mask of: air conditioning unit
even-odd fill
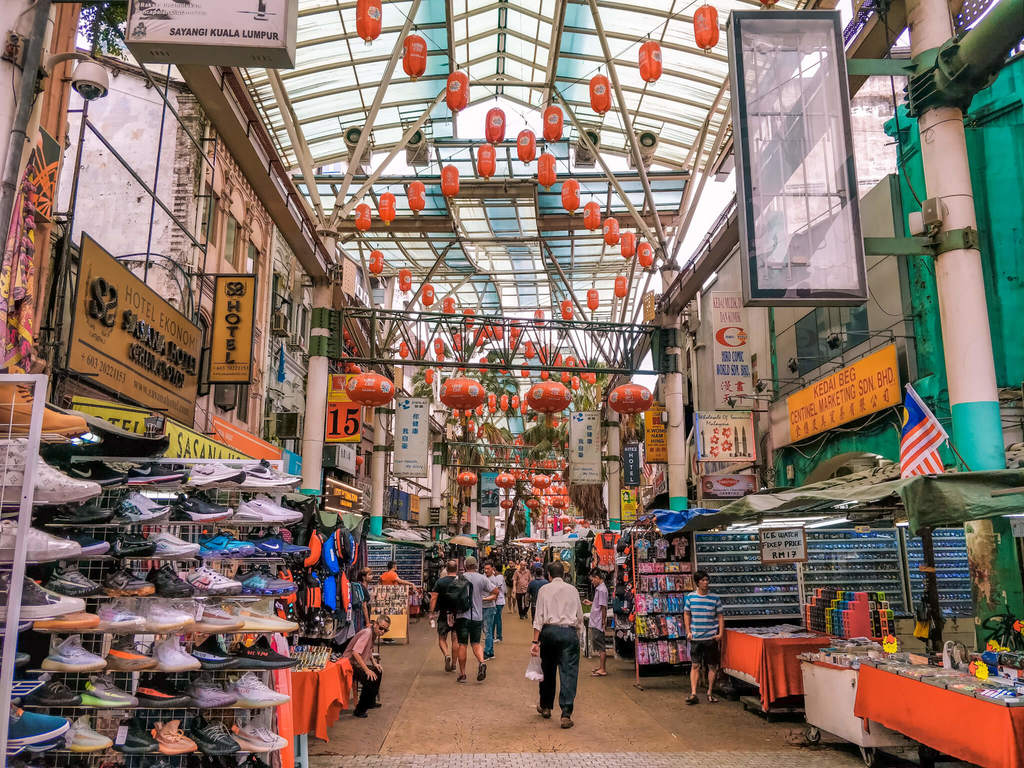
[[[581,138],[577,140],[575,147],[575,166],[583,168],[593,168],[596,164],[596,156],[589,148]],[[586,128],[584,132],[590,140],[596,150],[600,150],[600,134],[597,128]]]
[[[304,337],[299,333],[295,333],[290,336],[288,343],[290,347],[298,349],[306,349],[306,343]]]
[[[214,405],[220,409],[230,411],[236,407],[237,399],[236,387],[233,385],[214,385]]]
[[[277,337],[285,337],[289,336],[289,318],[284,312],[278,311],[272,312],[271,323],[271,335]]]
[[[295,412],[282,412],[276,414],[276,436],[280,439],[297,439],[302,437],[302,414]]]
[[[338,468],[338,446],[325,445],[323,448],[322,461],[323,468]]]
[[[425,167],[429,165],[429,146],[421,130],[416,130],[406,145],[406,164],[412,167]]]
[[[635,134],[644,168],[649,168],[653,160],[659,141],[657,135],[652,131],[640,131]],[[629,168],[635,168],[632,152],[629,152]]]
[[[276,414],[263,419],[263,437],[267,440],[274,440],[277,436],[276,430],[277,426]]]
[[[344,130],[343,139],[349,153],[351,159],[361,137],[362,129],[356,126]],[[364,148],[362,156],[354,161],[356,165],[363,167],[368,167],[370,163],[371,151],[369,140]]]

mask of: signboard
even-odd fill
[[[480,474],[480,493],[478,506],[480,515],[491,517],[497,516],[500,505],[500,492],[496,484],[497,472],[485,472]]]
[[[749,331],[747,324],[747,313],[743,303],[742,295],[738,292],[712,292],[710,296],[713,337],[713,355],[715,402],[715,409],[726,409],[751,404],[747,399],[752,395],[753,381],[750,360]]]
[[[574,484],[602,484],[600,411],[572,412],[569,422],[569,448],[570,452],[569,469],[569,481]]]
[[[880,410],[898,405],[902,402],[896,345],[889,345],[787,397],[790,439],[795,442]]]
[[[695,417],[695,429],[697,437],[697,459],[701,461],[748,461],[752,462],[756,460],[756,442],[753,426],[753,414],[749,411],[717,411],[713,412],[696,412]]]
[[[126,30],[126,45],[140,62],[164,64],[192,64],[290,69],[295,66],[297,19],[297,0],[221,0],[198,2],[175,0],[130,0]]]
[[[630,487],[636,487],[640,485],[641,467],[639,444],[635,442],[630,442],[624,446],[622,459],[623,485]]]
[[[701,476],[702,492],[703,499],[729,499],[742,497],[756,490],[756,476],[752,474],[714,474]]]
[[[807,554],[805,530],[802,526],[781,528],[763,528],[759,529],[760,549],[760,557],[762,564],[779,564],[801,562],[807,561]]]
[[[424,398],[400,397],[395,400],[394,451],[392,473],[396,477],[419,478],[428,476],[429,436],[429,400]]]
[[[198,381],[198,360],[202,339],[202,330],[121,265],[89,236],[82,234],[79,271],[73,308],[67,366],[70,371],[87,376],[90,383],[101,386],[139,404],[153,409],[186,424],[194,424]]]
[[[337,454],[337,468],[342,471],[351,474],[356,474],[356,464],[357,452],[356,448],[349,445],[340,444],[336,446]]]
[[[281,448],[265,441],[245,430],[215,415],[211,420],[212,432],[223,443],[236,449],[253,458],[271,460],[278,460],[282,458],[282,452]]]
[[[644,414],[645,434],[645,459],[647,463],[667,463],[668,459],[667,446],[667,432],[666,425],[663,421],[664,406],[655,402]]]
[[[220,275],[215,275],[214,300],[208,382],[220,384],[247,384],[251,382],[252,372],[256,291],[256,275]]]
[[[353,402],[348,395],[345,387],[348,375],[342,374],[330,374],[328,384],[328,398],[325,425],[325,443],[357,443],[361,441],[362,433],[362,419],[361,406],[357,403]]]
[[[624,488],[621,492],[621,525],[626,526],[635,524],[638,505],[638,499],[636,491]]]
[[[421,502],[421,497],[417,494],[413,493],[409,495],[409,520],[417,525],[421,522],[420,518]]]

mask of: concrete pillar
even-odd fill
[[[306,401],[302,445],[302,481],[301,492],[307,495],[320,495],[322,491],[322,475],[328,380],[328,359],[325,354],[311,354],[309,359],[306,384]],[[314,281],[313,292],[314,318],[318,309],[331,310],[332,292],[330,282],[324,279]],[[315,339],[329,337],[329,328],[313,325],[310,330],[310,350],[326,352],[325,342],[317,343]],[[335,244],[333,239],[325,239],[329,253],[333,253]]]
[[[380,535],[383,527],[383,511],[386,475],[387,471],[387,447],[386,443],[387,427],[387,416],[391,411],[381,407],[375,407],[373,411],[372,423],[374,428],[373,435],[373,452],[371,464],[371,505],[370,532],[375,535]]]
[[[679,347],[671,347],[665,352],[676,359],[676,366],[681,372],[663,374],[663,385],[662,389],[665,401],[667,452],[668,457],[667,474],[669,501],[669,508],[673,510],[682,510],[688,507],[687,489],[688,477],[688,460],[686,444],[686,429],[683,392],[684,380],[682,372],[682,357]],[[664,317],[663,327],[674,329],[678,332],[680,328],[679,316]],[[663,285],[670,285],[677,275],[674,270],[666,269],[661,271]]]
[[[621,530],[621,511],[622,507],[621,486],[621,456],[620,433],[620,417],[618,413],[608,407],[607,417],[604,423],[606,430],[607,459],[606,463],[607,473],[607,481],[608,527],[615,531]]]
[[[439,441],[433,443],[432,450],[432,461],[430,470],[431,492],[430,510],[437,513],[438,524],[443,524],[441,511],[442,503],[442,443]]]

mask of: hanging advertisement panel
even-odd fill
[[[697,460],[702,461],[735,462],[756,460],[756,442],[753,425],[753,414],[749,411],[718,411],[716,412],[696,412],[695,417]]]
[[[600,411],[573,412],[570,417],[569,444],[570,455],[569,466],[569,474],[570,484],[602,484]]]
[[[752,474],[711,474],[700,477],[703,499],[728,499],[739,498],[755,491],[756,487],[756,476]]]
[[[728,409],[738,406],[750,406],[749,398],[752,393],[753,382],[750,361],[749,335],[747,323],[747,313],[743,303],[742,295],[738,292],[711,292],[711,315],[713,335],[713,370],[716,409]]]
[[[425,398],[402,397],[395,400],[394,452],[392,474],[397,477],[420,478],[428,475],[429,437],[429,401]]]
[[[641,471],[641,465],[639,444],[635,442],[631,442],[624,445],[622,460],[622,482],[624,486],[631,487],[636,487],[640,485]]]
[[[351,375],[341,374],[330,374],[328,381],[328,392],[325,425],[325,443],[360,443],[362,436],[362,407],[357,403],[353,402],[347,393],[346,386],[347,378]]]
[[[645,436],[645,459],[648,464],[661,463],[667,463],[668,459],[667,450],[667,432],[666,425],[663,420],[664,406],[659,403],[654,403],[644,414]]]
[[[488,517],[495,517],[498,513],[500,502],[500,492],[496,484],[497,472],[486,472],[480,474],[480,483],[479,514]]]
[[[257,282],[255,274],[239,275],[217,274],[215,278],[208,381],[219,384],[249,384],[252,379],[253,352]]]

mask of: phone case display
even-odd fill
[[[801,618],[801,613],[796,564],[763,565],[760,560],[760,547],[758,533],[699,533],[695,535],[697,567],[711,573],[711,590],[721,597],[726,617],[730,619],[770,616],[774,618]]]
[[[933,548],[939,603],[944,615],[949,618],[972,617],[974,613],[971,596],[971,583],[964,530],[960,528],[937,528],[932,531]],[[924,600],[924,575],[918,568],[924,563],[920,537],[906,535],[906,547],[911,593],[914,604]]]
[[[635,654],[638,665],[643,666],[689,662],[688,645],[686,639],[683,604],[686,593],[694,588],[692,575],[691,542],[689,535],[678,535],[670,539],[652,531],[645,536],[635,538],[633,546],[635,551],[629,565],[636,567],[630,581],[634,586],[634,602],[635,616],[633,627],[636,638]]]
[[[907,615],[907,603],[902,575],[903,565],[897,528],[873,529],[862,532],[851,529],[828,529],[806,531],[808,561],[802,564],[805,599],[809,599],[819,586],[852,592],[880,593],[878,600],[888,602],[888,609],[899,615]]]
[[[847,591],[818,586],[805,605],[806,626],[810,629],[847,639],[865,637],[878,639],[895,632],[895,617],[883,593]]]

